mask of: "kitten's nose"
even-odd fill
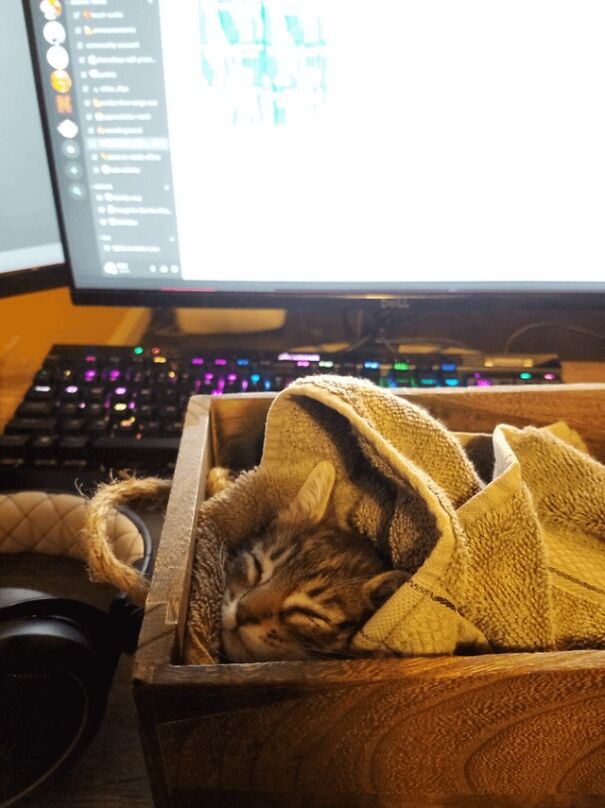
[[[247,605],[244,599],[243,599],[238,602],[236,612],[236,617],[238,626],[241,626],[249,624],[260,623],[260,617],[252,611],[249,605]]]

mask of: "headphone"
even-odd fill
[[[40,786],[52,775],[72,762],[92,740],[104,716],[109,690],[121,652],[134,653],[144,610],[132,604],[124,594],[118,594],[107,612],[81,600],[55,596],[38,590],[12,587],[0,587],[0,773],[0,808],[14,804]],[[143,554],[133,565],[149,576],[152,560],[152,542],[146,526],[138,516],[127,508],[119,508],[120,513],[132,523],[142,542]]]

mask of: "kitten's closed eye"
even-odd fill
[[[287,619],[293,617],[301,616],[320,620],[326,623],[330,622],[329,618],[308,607],[300,606],[290,606],[280,611],[280,617],[283,619]]]
[[[261,580],[263,573],[263,567],[261,562],[257,556],[254,552],[250,552],[248,556],[251,561],[251,583],[257,583]]]

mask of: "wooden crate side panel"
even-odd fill
[[[510,795],[605,794],[605,678],[602,654],[571,654],[573,664],[554,665],[543,654],[544,670],[535,661],[526,665],[525,658],[537,655],[510,655],[490,666],[490,660],[468,661],[457,669],[457,660],[424,662],[414,660],[414,675],[383,679],[370,679],[310,686],[301,683],[278,687],[264,684],[210,687],[197,684],[155,685],[151,695],[159,744],[174,805],[174,795],[225,794],[276,795],[284,806],[297,795],[333,795],[335,799],[359,795],[350,805],[365,805],[372,796],[466,795],[481,794]]]
[[[429,392],[415,391],[412,395],[404,394],[411,400],[425,407],[451,429],[456,431],[491,432],[500,422],[522,427],[528,425],[543,426],[559,421],[564,421],[580,433],[594,456],[605,463],[605,384],[576,384],[574,385],[531,386],[525,387],[505,386],[489,389],[438,390]]]
[[[176,789],[172,794],[173,804],[179,808],[260,808],[602,808],[602,797],[590,795],[550,795],[544,799],[535,799],[527,795],[511,795],[503,796],[494,794],[474,795],[441,795],[430,793],[414,796],[412,801],[408,795],[390,794],[361,795],[353,793],[335,795],[300,792],[288,795],[265,792],[214,792],[202,791],[194,793]]]
[[[507,423],[517,426],[535,425],[540,426],[563,420],[582,435],[594,456],[605,462],[605,384],[561,385],[502,386],[491,388],[470,388],[422,390],[399,390],[395,393],[424,407],[453,431],[490,432],[500,423]],[[212,436],[213,452],[216,462],[234,469],[250,468],[260,461],[266,414],[275,394],[228,395],[212,402]]]
[[[171,808],[171,798],[166,769],[163,758],[162,748],[158,739],[156,718],[154,714],[152,693],[150,687],[139,681],[134,681],[133,694],[139,722],[139,732],[145,760],[148,778],[152,793],[155,808]]]
[[[194,396],[190,400],[186,416],[182,439],[165,518],[154,567],[150,591],[147,598],[143,623],[139,639],[133,674],[136,680],[149,678],[157,664],[167,664],[175,653],[179,657],[182,647],[188,603],[194,544],[194,534],[199,504],[203,497],[209,462],[209,422],[210,396]]]
[[[235,470],[249,469],[259,462],[264,438],[266,414],[275,395],[267,393],[237,395],[227,395],[213,401],[211,419],[212,453],[216,464]]]

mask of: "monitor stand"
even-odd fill
[[[178,327],[183,334],[211,334],[216,333],[241,334],[248,334],[276,330],[282,328],[286,320],[286,311],[282,309],[211,309],[177,308],[175,312],[175,317]]]

